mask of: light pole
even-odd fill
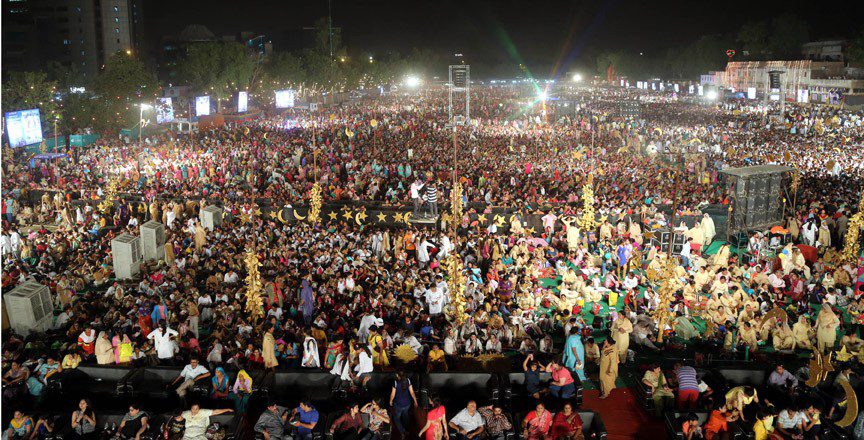
[[[140,109],[139,116],[139,127],[138,125],[139,131],[138,141],[140,145],[140,143],[142,139],[142,135],[144,122],[143,115],[144,110],[152,107],[148,104],[144,103],[140,103],[139,105]]]

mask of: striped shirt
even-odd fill
[[[437,189],[434,184],[430,184],[427,186],[426,193],[427,201],[431,203],[437,203]]]
[[[698,392],[698,383],[696,371],[693,367],[686,366],[682,366],[676,371],[676,375],[678,380],[679,387],[679,391],[688,390],[693,390]]]

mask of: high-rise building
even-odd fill
[[[106,59],[117,52],[133,53],[139,49],[141,39],[142,0],[3,0],[3,71],[28,70],[41,70],[48,62],[56,61],[67,67],[76,66],[88,77],[94,77],[104,64]]]

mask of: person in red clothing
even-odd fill
[[[95,351],[96,332],[91,325],[87,325],[84,331],[79,335],[78,340],[78,345],[84,354],[84,357],[87,358],[93,356]]]
[[[579,413],[573,410],[572,404],[568,402],[564,405],[563,410],[554,416],[551,429],[551,434],[554,439],[575,440],[584,440],[583,426],[583,422]]]

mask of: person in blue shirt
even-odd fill
[[[295,408],[292,414],[290,424],[296,428],[299,439],[304,440],[312,440],[312,432],[316,427],[319,417],[318,411],[313,407],[308,399],[303,399],[297,408]]]

